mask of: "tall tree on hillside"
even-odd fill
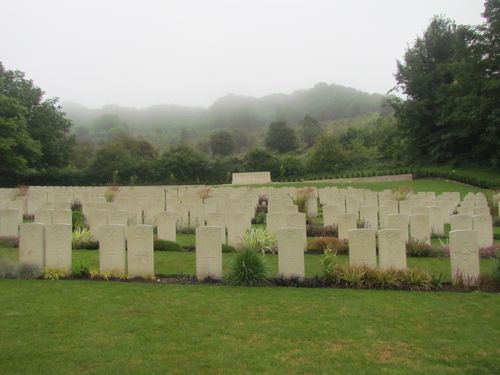
[[[70,158],[73,139],[70,133],[71,121],[66,118],[60,107],[56,98],[52,98],[44,99],[44,92],[39,88],[30,80],[26,79],[24,73],[17,71],[5,70],[0,62],[0,93],[8,97],[15,99],[24,108],[27,129],[29,136],[35,141],[39,142],[41,147],[41,154],[39,158],[30,161],[30,166],[35,168],[62,167],[67,165]]]
[[[295,132],[292,128],[287,125],[286,121],[277,121],[271,123],[268,129],[265,142],[267,148],[271,150],[276,151],[279,153],[284,153],[296,150],[298,147],[298,143],[297,138]]]
[[[232,154],[235,150],[235,143],[233,137],[231,133],[227,131],[220,131],[213,133],[210,137],[210,146],[211,152],[215,155],[226,156]]]
[[[323,131],[323,127],[321,123],[313,117],[309,115],[306,115],[301,123],[301,136],[302,140],[308,148],[313,146]]]

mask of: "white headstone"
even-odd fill
[[[125,273],[125,225],[113,224],[111,225],[106,225],[99,228],[99,264],[101,273],[112,272],[123,274]]]
[[[158,239],[171,241],[176,242],[176,229],[177,217],[176,213],[172,212],[163,212],[156,216],[157,231],[157,235]]]
[[[72,240],[72,226],[68,224],[50,224],[45,226],[45,266],[46,268],[63,270],[70,273],[72,266],[72,250],[71,246]]]
[[[349,264],[352,266],[362,266],[375,267],[377,266],[376,247],[376,229],[353,229],[348,231],[349,249]]]
[[[406,270],[406,242],[402,231],[398,229],[385,229],[378,231],[379,268],[384,269]]]
[[[472,217],[473,221],[473,228],[477,233],[477,241],[480,248],[490,246],[493,244],[493,234],[492,217],[489,215],[476,215]]]
[[[127,251],[128,277],[131,278],[138,277],[149,278],[154,276],[154,261],[153,238],[153,227],[150,225],[135,225],[127,228]]]
[[[345,213],[347,214],[340,214],[338,217],[338,237],[340,240],[347,239],[348,237],[348,231],[352,229],[356,229],[357,223],[357,218],[355,214],[349,214]]]
[[[44,234],[45,232],[44,225],[40,223],[28,223],[20,225],[19,254],[19,262],[34,265],[42,269],[45,267],[45,241]]]
[[[18,237],[19,233],[19,209],[11,209],[7,208],[9,209],[4,209],[0,210],[0,236],[13,237]]]
[[[303,232],[302,228],[281,228],[277,234],[279,275],[285,279],[296,278],[303,279],[305,275],[304,254],[302,243]]]
[[[415,241],[419,241],[424,242],[429,245],[431,244],[430,238],[431,238],[430,230],[429,217],[427,214],[413,214],[409,216],[410,230],[410,239]]]
[[[203,280],[207,278],[216,279],[221,279],[222,275],[222,258],[221,235],[221,227],[213,226],[202,226],[196,228],[196,276],[198,280]]]
[[[475,285],[480,272],[479,259],[479,248],[477,240],[477,233],[473,230],[454,230],[449,233],[450,256],[451,270],[453,282],[455,284],[461,280],[467,285]]]

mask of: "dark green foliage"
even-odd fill
[[[319,172],[335,172],[344,167],[346,160],[345,153],[336,137],[332,135],[326,135],[321,136],[318,141],[311,150],[308,156],[307,163],[307,170],[312,173]]]
[[[227,156],[235,152],[235,142],[231,133],[227,131],[218,131],[210,136],[210,149],[213,154],[223,156]]]
[[[396,114],[406,138],[408,150],[413,157],[430,162],[447,162],[451,160],[482,162],[492,166],[498,166],[500,162],[500,78],[497,73],[500,67],[500,49],[498,23],[500,11],[497,0],[487,0],[485,13],[487,21],[485,27],[475,28],[456,24],[452,21],[441,17],[434,18],[422,37],[418,38],[412,47],[407,50],[403,61],[399,62],[396,76],[398,87],[409,99],[393,101]]]
[[[280,153],[285,153],[297,150],[298,146],[297,138],[293,129],[287,125],[286,121],[276,121],[271,123],[268,129],[265,142],[267,148],[273,151]]]
[[[232,246],[226,244],[222,244],[222,252],[225,253],[232,253],[236,252],[235,248]]]
[[[87,262],[83,261],[79,261],[75,263],[74,262],[72,269],[72,273],[73,277],[78,278],[86,278],[90,277],[91,271],[90,273],[90,268]]]
[[[261,149],[255,149],[250,152],[246,154],[244,158],[245,168],[246,171],[270,171],[272,178],[280,175],[280,162],[278,158],[269,152],[265,150]]]
[[[205,181],[208,169],[208,161],[193,149],[186,145],[181,145],[170,148],[162,154],[157,164],[158,181],[163,181],[166,183],[197,183]],[[175,176],[175,180],[172,182],[172,176]]]
[[[157,251],[182,251],[182,247],[177,243],[172,241],[158,239],[154,239],[154,250]]]
[[[229,272],[224,279],[227,284],[235,286],[260,286],[265,284],[268,282],[267,277],[267,272],[262,257],[264,256],[250,249],[244,249],[239,253],[238,253]]]
[[[316,142],[318,138],[322,133],[324,129],[321,123],[313,117],[309,115],[306,115],[301,123],[301,138],[308,148],[313,146]]]
[[[82,212],[81,210],[75,209],[76,210],[72,210],[72,226],[73,230],[77,228],[85,228],[87,227],[85,219],[85,217]]]

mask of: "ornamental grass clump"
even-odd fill
[[[231,268],[230,272],[226,275],[224,279],[227,284],[235,286],[261,286],[268,283],[267,272],[263,259],[264,255],[253,250],[255,249],[245,248],[240,252],[238,253]]]
[[[266,253],[274,253],[275,248],[276,244],[276,238],[271,234],[265,228],[261,227],[257,227],[246,231],[244,235],[241,239],[242,249],[249,249],[263,254]]]

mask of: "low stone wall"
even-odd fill
[[[249,172],[245,173],[232,173],[232,185],[241,185],[260,184],[264,184],[271,183],[271,176],[270,172]]]
[[[347,183],[358,182],[375,182],[398,181],[410,181],[414,178],[412,174],[404,174],[400,175],[377,176],[367,177],[346,178],[336,179],[313,180],[303,181],[305,182],[309,182],[313,183],[324,182]]]

